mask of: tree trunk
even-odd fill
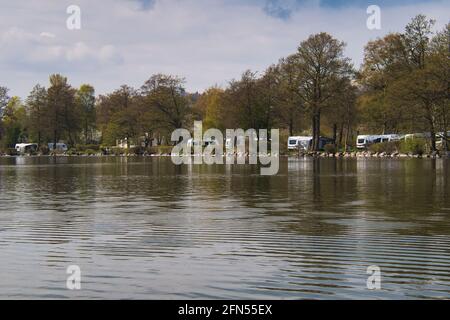
[[[348,150],[348,142],[351,136],[351,132],[350,123],[347,124],[345,139],[345,143],[344,148],[346,153]],[[359,134],[358,132],[357,134]]]
[[[340,148],[342,147],[342,143],[344,130],[344,122],[342,122],[340,128],[339,133],[339,137],[338,146],[336,147]]]
[[[333,142],[336,147],[337,139],[337,133],[338,127],[336,123],[334,124],[333,125]]]
[[[315,152],[319,151],[320,143],[320,112],[316,112],[313,117],[313,148],[312,148]]]
[[[86,118],[85,123],[85,144],[88,144],[88,121]]]
[[[316,150],[314,149],[315,143],[316,127],[315,115],[313,115],[312,118],[312,133],[313,137],[310,147],[311,151],[312,151]]]
[[[54,141],[53,148],[53,152],[56,156],[56,152],[57,138],[57,130],[54,130]]]
[[[436,134],[433,121],[432,119],[428,122],[430,122],[430,126],[431,144],[431,148],[433,152],[437,150],[436,145]]]

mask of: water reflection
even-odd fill
[[[417,159],[282,159],[279,176],[260,176],[258,166],[175,166],[167,158],[41,158],[0,158],[0,272],[11,276],[0,278],[0,297],[13,298],[80,298],[375,298],[450,297],[450,239],[449,161]],[[84,272],[83,290],[75,292],[65,290],[65,268],[70,264],[78,264]],[[366,290],[366,267],[373,264],[379,265],[383,272],[382,291]]]

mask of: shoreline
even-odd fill
[[[299,158],[324,158],[347,159],[425,159],[450,159],[450,152],[447,152],[447,155],[435,154],[428,154],[418,155],[398,153],[390,154],[382,153],[360,152],[355,152],[337,153],[335,154],[323,152],[310,153],[290,154],[275,155],[275,157]],[[112,154],[108,155],[100,154],[67,154],[45,155],[41,155],[0,155],[0,158],[48,158],[55,157],[78,158],[100,158],[111,157],[123,158],[127,157],[148,158],[167,158],[172,156],[169,154],[146,154],[142,155],[132,154],[126,154],[118,155]],[[248,154],[244,156],[248,159]],[[222,157],[226,157],[225,153]]]

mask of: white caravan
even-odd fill
[[[311,142],[313,138],[312,136],[292,136],[288,138],[288,150],[298,150],[296,149],[306,150],[308,149]]]
[[[396,134],[386,134],[384,135],[358,135],[357,137],[357,141],[356,145],[357,149],[365,149],[371,145],[373,144],[380,143],[395,141],[398,141],[403,138],[403,136]]]
[[[384,134],[386,135],[381,135],[377,136],[377,138],[372,142],[375,143],[381,143],[385,142],[398,141],[402,139],[403,137],[402,135],[394,134]]]
[[[29,143],[21,143],[15,145],[15,149],[18,154],[25,154],[29,153],[36,152],[38,148],[38,146],[37,144]]]
[[[67,152],[68,150],[68,148],[66,144],[64,143],[56,143],[56,149],[54,143],[49,143],[48,146],[49,150],[52,151],[56,150],[62,152]]]
[[[373,141],[379,136],[369,135],[358,135],[357,138],[356,148],[359,149],[364,149],[368,147],[369,145],[373,143]]]

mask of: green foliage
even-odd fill
[[[10,156],[17,156],[18,154],[16,149],[14,148],[7,148],[6,150],[6,154]]]
[[[78,144],[75,146],[75,150],[78,152],[93,151],[98,153],[100,149],[100,145],[93,144],[81,145],[83,144]]]
[[[280,130],[280,142],[279,147],[281,156],[282,155],[286,155],[290,153],[291,153],[288,149],[287,142],[290,135],[289,130],[290,129],[286,129],[284,130]],[[295,153],[298,154],[298,152]]]
[[[10,99],[10,98],[8,95],[8,93],[9,89],[5,87],[1,86],[0,87],[0,115],[2,115],[3,110],[7,105]]]
[[[335,144],[326,144],[324,147],[324,151],[328,154],[335,154],[337,152],[337,148],[336,148]]]
[[[392,132],[430,132],[447,131],[450,115],[448,97],[448,71],[450,67],[450,60],[448,59],[449,25],[445,27],[443,31],[433,34],[434,21],[418,14],[406,27],[402,34],[394,33],[389,34],[382,38],[368,43],[365,49],[364,63],[358,75],[358,81],[362,86],[362,94],[358,100],[359,109],[362,116],[361,120],[362,130],[369,132],[377,131]],[[432,138],[432,149],[437,148]]]
[[[225,96],[225,92],[221,89],[216,87],[212,87],[199,97],[194,105],[194,111],[196,118],[203,121],[203,129],[206,130],[210,128],[226,129],[227,127],[225,119],[226,111]]]
[[[86,149],[84,152],[85,155],[96,155],[102,153],[98,150],[90,149]]]
[[[47,133],[48,136],[47,128],[48,116],[47,112],[47,90],[39,85],[36,85],[31,92],[27,98],[26,103],[29,115],[27,123],[29,131],[29,137],[30,141],[35,141],[39,146]]]
[[[50,75],[50,86],[47,92],[47,104],[46,104],[43,117],[47,120],[46,127],[48,141],[53,142],[57,142],[63,139],[68,141],[69,145],[73,145],[75,142],[77,134],[79,131],[81,126],[79,113],[76,107],[75,98],[76,90],[69,85],[67,78],[57,74]]]
[[[120,129],[119,125],[113,122],[109,122],[111,123],[108,123],[103,133],[103,144],[109,146],[115,146],[116,144],[116,140],[121,138],[120,137],[119,133]]]
[[[27,117],[25,108],[18,97],[12,97],[9,101],[3,111],[2,126],[2,130],[3,132],[1,141],[1,145],[6,148],[14,148],[15,144],[19,142],[25,142],[27,139],[26,125],[26,121]]]
[[[84,141],[86,144],[93,140],[93,133],[95,129],[96,112],[95,109],[95,90],[91,85],[83,84],[79,89],[76,94],[76,106],[80,115],[81,125]]]
[[[400,150],[402,153],[409,154],[418,155],[422,155],[426,152],[427,148],[427,143],[425,139],[417,138],[413,138],[415,139],[407,139],[402,141],[400,146]]]
[[[369,146],[369,151],[373,153],[385,153],[389,155],[399,151],[400,147],[400,143],[395,141],[389,141],[391,142],[386,142],[373,144]]]
[[[127,139],[133,145],[143,141],[145,145],[167,143],[173,128],[192,128],[192,120],[202,120],[205,130],[212,127],[224,130],[228,128],[281,129],[280,153],[287,153],[286,139],[297,132],[310,131],[315,136],[326,135],[335,137],[336,145],[325,146],[327,152],[333,153],[345,146],[348,150],[354,141],[356,132],[447,132],[450,121],[450,111],[448,97],[448,72],[450,65],[448,57],[449,25],[439,32],[431,33],[434,22],[419,14],[406,27],[403,33],[391,33],[382,38],[369,42],[365,48],[364,62],[355,79],[350,61],[344,54],[345,44],[326,33],[313,34],[300,44],[297,51],[260,73],[248,70],[224,88],[213,87],[201,94],[185,92],[185,79],[170,75],[157,74],[150,77],[139,90],[124,85],[111,93],[96,98],[94,88],[86,83],[77,90],[72,87],[66,78],[58,74],[50,76],[48,89],[38,85],[33,88],[23,106],[18,98],[9,98],[7,88],[0,86],[0,147],[8,148],[19,142],[33,142],[41,145],[51,142],[65,141],[77,153],[100,152],[99,146],[91,144],[100,142],[105,146],[115,146],[117,140]],[[169,147],[143,148],[130,150],[112,149],[114,153],[158,154],[170,152]],[[425,143],[407,141],[401,147],[412,153],[426,152],[428,147]],[[392,153],[401,146],[389,143],[370,146],[370,151]]]
[[[121,156],[127,154],[127,150],[122,148],[112,147],[114,148],[110,148],[110,154],[116,156]]]
[[[143,147],[137,146],[135,147],[133,147],[128,150],[128,154],[139,155],[143,155],[146,151],[147,150]]]
[[[157,146],[153,147],[149,147],[148,149],[148,153],[151,154],[156,155],[167,154],[171,154],[173,147],[174,146]]]

